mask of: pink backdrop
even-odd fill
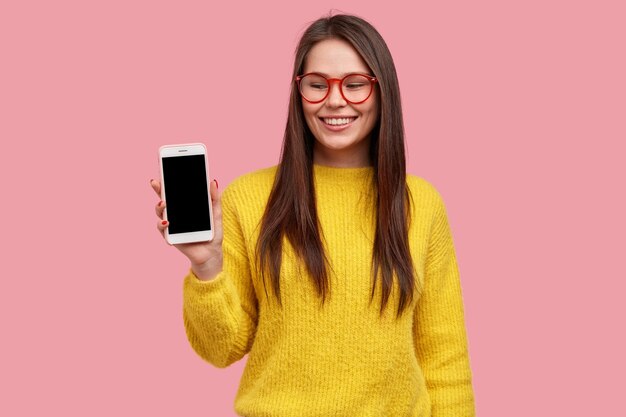
[[[211,175],[219,180],[221,190],[238,175],[277,163],[284,127],[293,53],[298,37],[307,24],[333,8],[363,16],[379,29],[391,49],[399,73],[409,149],[409,171],[434,183],[445,199],[459,257],[478,413],[482,417],[623,415],[624,339],[624,212],[624,145],[626,137],[626,12],[623,1],[521,1],[369,2],[365,1],[265,2],[61,1],[5,1],[0,8],[0,53],[1,223],[3,235],[1,271],[0,416],[70,416],[151,415],[234,416],[233,401],[245,360],[225,370],[215,369],[197,357],[186,341],[182,320],[182,281],[188,263],[176,250],[165,245],[156,230],[155,197],[147,182],[158,176],[157,149],[162,144],[201,141],[208,145]],[[254,75],[268,88],[264,97],[253,96],[244,81]]]

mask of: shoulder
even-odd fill
[[[244,190],[248,190],[249,188],[266,187],[271,187],[273,185],[274,179],[278,166],[276,165],[270,167],[262,168],[242,175],[236,178],[228,185],[224,191],[229,190],[230,192],[234,192]]]
[[[443,205],[443,199],[441,194],[437,188],[429,181],[421,177],[407,173],[406,178],[407,185],[414,203],[419,206],[430,206],[434,208]]]
[[[264,206],[268,198],[271,191],[278,166],[277,165],[256,170],[242,175],[236,178],[226,186],[222,194],[222,202],[228,204],[231,202],[239,207],[246,206],[259,205]]]
[[[407,174],[407,185],[410,192],[410,208],[411,216],[419,222],[428,225],[427,227],[431,229],[437,225],[443,224],[447,222],[447,215],[445,202],[440,191],[429,181],[423,178],[411,174]]]

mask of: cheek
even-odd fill
[[[372,103],[368,103],[368,106],[362,110],[364,115],[366,115],[367,119],[367,123],[368,125],[376,123],[377,120],[379,116],[379,112],[378,103],[377,101],[373,101]]]
[[[372,101],[372,103],[368,103],[367,107],[362,109],[363,114],[365,117],[364,123],[362,127],[364,132],[367,134],[371,133],[377,122],[379,118],[379,110],[378,101]]]
[[[380,103],[379,97],[379,93],[375,87],[368,99],[364,102],[359,104],[353,105],[356,109],[358,109],[365,117],[366,115],[368,119],[377,118],[379,105]]]
[[[317,111],[317,107],[312,105],[309,103],[303,102],[302,106],[303,110],[303,113],[307,124],[312,131],[314,128],[317,117],[316,115]]]

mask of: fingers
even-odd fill
[[[159,201],[155,207],[155,211],[157,215],[160,219],[163,219],[163,214],[165,207],[165,202],[163,201]]]
[[[157,229],[168,245],[171,245],[167,240],[164,233],[166,228],[169,224],[166,220],[163,220],[163,214],[165,207],[165,202],[160,200],[157,204],[155,208],[156,215],[160,218],[157,224]],[[161,196],[161,191],[160,182],[151,178],[150,183],[152,188],[160,199]]]
[[[159,181],[154,179],[150,179],[150,184],[152,188],[155,192],[160,199],[161,197],[161,186]]]
[[[157,223],[157,228],[160,233],[165,240],[166,243],[171,246],[171,245],[165,238],[165,229],[169,226],[169,222],[165,220],[159,220]]]
[[[157,223],[157,228],[162,235],[164,236],[164,233],[166,228],[168,224],[168,222],[164,220],[159,220]]]

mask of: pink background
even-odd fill
[[[151,415],[234,416],[233,403],[245,359],[225,370],[215,369],[195,355],[186,340],[182,320],[182,279],[188,268],[185,257],[166,245],[156,231],[155,198],[147,182],[158,176],[157,149],[162,144],[200,141],[208,145],[212,173],[222,189],[238,175],[277,163],[284,128],[293,54],[297,39],[307,24],[333,8],[363,16],[378,28],[390,47],[399,75],[406,123],[409,171],[434,183],[445,199],[459,257],[478,414],[483,417],[548,416],[623,416],[624,362],[624,233],[624,165],[626,130],[626,12],[623,1],[493,1],[385,2],[344,1],[288,2],[38,1],[3,2],[0,8],[0,95],[2,267],[1,271],[0,416],[70,416]]]

